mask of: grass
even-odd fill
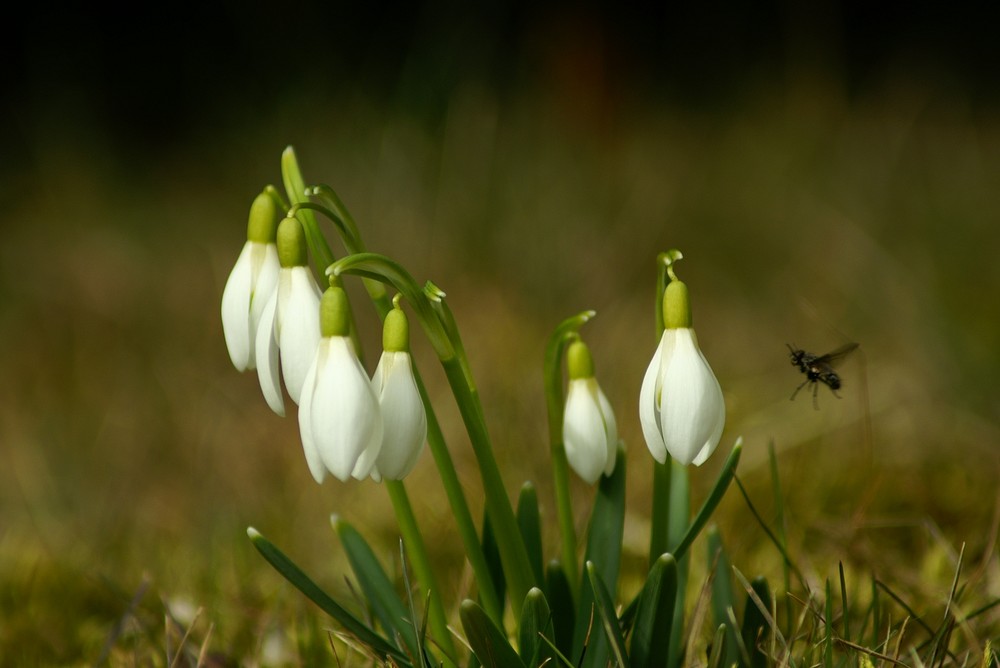
[[[240,245],[246,206],[263,183],[278,180],[277,157],[285,143],[295,142],[306,173],[339,189],[374,249],[392,256],[447,291],[467,345],[509,490],[529,478],[537,484],[545,523],[554,521],[547,470],[540,363],[547,334],[563,317],[589,307],[599,312],[587,333],[602,386],[614,404],[630,456],[622,594],[633,591],[645,560],[650,484],[635,408],[642,371],[653,349],[651,295],[656,251],[680,246],[687,258],[677,271],[692,288],[698,337],[724,388],[729,415],[724,443],[742,433],[746,446],[739,474],[750,503],[732,490],[714,516],[731,562],[746,579],[764,574],[776,595],[765,647],[775,665],[984,665],[1000,635],[998,526],[995,319],[988,296],[1000,292],[996,264],[1000,123],[990,114],[938,102],[935,90],[901,82],[863,99],[846,100],[823,88],[819,105],[799,91],[760,91],[712,115],[666,106],[625,106],[614,124],[600,126],[535,93],[501,103],[475,87],[457,91],[446,122],[431,128],[389,114],[375,127],[362,99],[321,112],[292,105],[297,125],[264,118],[251,143],[221,135],[208,148],[181,147],[143,171],[109,158],[96,164],[84,139],[38,154],[5,218],[8,238],[0,257],[0,470],[0,665],[310,665],[333,662],[331,642],[346,665],[358,665],[322,615],[259,559],[244,534],[256,525],[330,590],[347,593],[347,563],[327,519],[335,511],[361,530],[398,577],[396,534],[388,499],[375,484],[310,484],[293,424],[267,412],[252,376],[239,376],[229,366],[217,313],[221,288]],[[432,465],[425,459],[407,482],[456,626],[467,578]],[[846,340],[860,341],[862,354],[843,363],[844,396],[787,401],[799,378],[787,359],[786,342],[823,352]],[[453,405],[422,341],[415,349],[467,490],[479,489]],[[692,658],[704,663],[715,626],[706,612],[704,627],[691,629]],[[692,475],[696,507],[721,459]],[[358,324],[375,349],[375,318],[366,312]],[[787,588],[779,543],[795,567]],[[692,572],[692,601],[709,574]],[[592,491],[573,483],[580,508]]]

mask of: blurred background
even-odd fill
[[[630,495],[625,554],[639,569],[648,530],[650,461],[636,420],[639,383],[654,346],[652,308],[656,253],[676,246],[686,255],[676,271],[690,285],[698,338],[724,389],[729,417],[720,452],[744,435],[740,475],[765,518],[774,519],[767,446],[777,451],[794,554],[821,580],[844,561],[850,573],[875,573],[930,599],[945,595],[961,544],[980,591],[1000,596],[995,544],[1000,468],[997,296],[1000,292],[1000,95],[996,4],[946,8],[932,3],[736,2],[642,8],[609,3],[466,3],[432,0],[421,3],[285,3],[280,10],[226,3],[119,10],[29,4],[7,20],[9,55],[0,78],[0,518],[0,663],[14,665],[160,658],[179,628],[190,626],[221,662],[278,663],[294,660],[294,629],[328,625],[257,556],[244,532],[255,525],[333,591],[345,592],[343,557],[327,522],[332,511],[356,524],[390,564],[396,553],[394,522],[386,495],[372,483],[314,485],[302,458],[296,423],[268,411],[253,376],[231,369],[218,317],[222,287],[243,243],[248,205],[265,184],[280,185],[279,154],[294,144],[308,182],[333,185],[356,217],[369,246],[444,288],[462,330],[510,491],[532,479],[552,520],[541,368],[545,340],[562,318],[591,307],[599,314],[584,332],[628,446]],[[455,602],[468,585],[431,459],[426,455],[407,485]],[[717,515],[733,562],[746,573],[776,573],[781,561],[734,491]],[[844,389],[788,399],[803,377],[789,365],[787,343],[821,354],[852,340],[861,347],[839,367]],[[472,502],[480,497],[476,469],[442,375],[419,336],[414,345]],[[371,371],[378,348],[377,320],[352,286]],[[723,458],[721,453],[691,475],[697,505]],[[574,481],[582,528],[593,491]]]

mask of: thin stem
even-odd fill
[[[434,639],[444,654],[443,660],[445,666],[456,667],[453,659],[456,653],[440,596],[440,590],[434,577],[429,558],[406,491],[401,481],[385,480],[384,484],[390,497],[409,560],[419,581],[422,585],[422,589],[429,593],[429,623],[434,635]]]
[[[561,542],[561,550],[563,569],[574,597],[578,594],[579,578],[577,566],[577,540],[570,491],[569,468],[563,440],[563,425],[565,405],[563,387],[562,358],[568,344],[576,335],[576,331],[595,315],[595,311],[586,311],[563,321],[550,338],[546,350],[543,370],[548,419],[550,451],[552,462],[554,489]]]
[[[475,454],[483,483],[486,507],[490,517],[511,592],[512,608],[516,618],[520,615],[520,606],[531,587],[537,585],[526,548],[493,453],[478,394],[468,372],[468,363],[458,354],[456,345],[443,325],[425,292],[418,287],[412,277],[401,266],[385,257],[370,253],[364,253],[345,257],[327,269],[328,274],[354,273],[392,284],[412,306],[443,367],[461,414]]]
[[[669,499],[670,489],[670,463],[661,464],[654,461],[653,467],[653,505],[651,511],[651,528],[649,558],[650,569],[662,555],[668,551],[668,522],[669,504],[660,502],[664,499]]]

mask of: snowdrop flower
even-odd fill
[[[361,480],[370,474],[381,447],[383,430],[378,400],[366,373],[360,364],[349,336],[349,316],[346,295],[341,287],[331,287],[323,294],[320,308],[322,336],[302,387],[298,416],[301,438],[309,470],[317,482],[322,482],[328,472],[343,482],[352,476]]]
[[[398,306],[399,294],[394,301],[395,307],[386,315],[383,332],[383,352],[372,379],[373,389],[379,400],[384,428],[382,446],[371,474],[374,479],[401,480],[413,469],[422,451],[426,439],[427,423],[425,409],[414,377],[409,349],[408,322],[404,313]]]
[[[610,475],[614,469],[617,456],[618,437],[616,421],[610,404],[598,385],[594,375],[593,363],[588,347],[581,341],[574,341],[567,350],[567,363],[569,382],[563,424],[563,441],[568,462],[575,472],[589,484],[595,483],[602,474]]]
[[[650,452],[658,462],[665,463],[667,454],[683,465],[704,463],[718,445],[725,422],[725,407],[721,388],[712,370],[698,346],[696,335],[691,326],[691,316],[686,285],[674,277],[672,269],[667,267],[672,279],[664,292],[663,305],[665,331],[645,375],[640,392],[640,418],[644,436]]]
[[[223,292],[221,312],[225,339],[232,362],[239,371],[256,369],[255,350],[255,340],[258,326],[265,307],[278,282],[279,260],[275,241],[277,216],[275,200],[267,193],[263,192],[255,198],[250,210],[246,242],[230,274]]]
[[[313,361],[320,338],[319,312],[320,290],[307,263],[305,234],[300,222],[293,218],[286,218],[278,225],[277,246],[281,267],[278,273],[278,284],[263,310],[256,337],[256,358],[259,381],[267,403],[279,415],[284,415],[284,402],[280,388],[279,373],[292,400],[297,404],[309,368]]]

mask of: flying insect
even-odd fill
[[[839,398],[836,391],[842,387],[841,378],[834,370],[834,365],[858,347],[858,343],[848,343],[831,352],[821,355],[816,355],[788,344],[792,366],[796,367],[800,372],[806,375],[806,380],[796,388],[791,397],[792,401],[800,390],[808,384],[812,384],[814,406],[818,408],[817,395],[820,382],[829,387],[832,393]]]

